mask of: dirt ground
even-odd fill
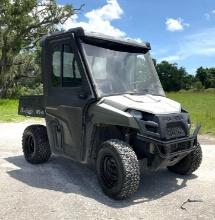
[[[114,201],[105,196],[102,192],[97,182],[96,176],[92,169],[86,166],[61,158],[53,157],[48,163],[41,165],[31,165],[24,160],[21,149],[21,138],[24,128],[32,122],[27,121],[19,123],[0,123],[0,219],[9,219],[13,220],[18,219],[57,219],[100,219],[166,219],[215,219],[215,139],[205,136],[201,136],[200,141],[202,145],[203,153],[203,161],[201,166],[193,175],[185,177],[168,172],[165,168],[156,172],[142,171],[140,187],[137,193],[130,199],[123,201]],[[182,203],[188,199],[200,201],[185,203],[186,211],[181,208]]]

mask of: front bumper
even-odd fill
[[[140,142],[141,141],[148,143],[152,143],[155,146],[160,157],[164,159],[171,159],[175,157],[180,156],[182,157],[188,154],[196,148],[197,136],[201,127],[200,125],[198,126],[197,126],[192,135],[184,137],[171,140],[163,141],[154,137],[151,137],[147,135],[143,134],[137,134],[137,138]]]

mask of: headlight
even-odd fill
[[[191,121],[189,117],[188,119],[188,128],[190,131],[191,127]]]
[[[134,117],[140,120],[141,118],[142,120],[142,113],[140,111],[134,110],[129,110],[126,112],[128,112]]]

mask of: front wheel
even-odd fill
[[[202,161],[202,152],[201,147],[199,143],[197,143],[196,149],[190,153],[180,161],[174,165],[173,166],[169,166],[168,169],[173,172],[179,174],[186,175],[191,174],[198,169]]]
[[[22,147],[25,158],[29,163],[36,164],[43,163],[49,160],[50,156],[51,156],[51,152],[48,139],[46,127],[42,125],[29,125],[25,130],[23,134],[22,143]]]
[[[96,164],[98,180],[105,194],[114,199],[123,199],[128,197],[135,193],[138,188],[139,184],[140,177],[139,164],[135,153],[131,147],[126,143],[116,139],[108,140],[103,143],[97,157],[97,164]]]

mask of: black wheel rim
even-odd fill
[[[104,155],[101,161],[100,171],[102,179],[106,187],[111,188],[115,185],[117,184],[118,180],[118,166],[116,161],[114,157],[110,155]]]
[[[26,150],[28,155],[31,156],[34,152],[34,146],[35,146],[33,137],[30,135],[29,135],[26,141]]]

